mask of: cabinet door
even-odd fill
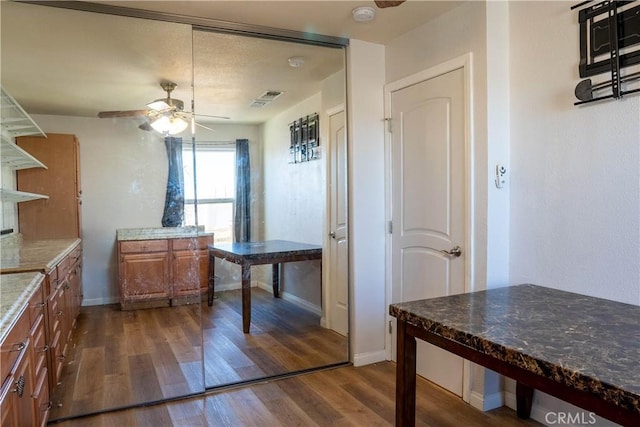
[[[33,402],[32,396],[34,389],[33,371],[28,348],[24,348],[18,359],[17,364],[11,374],[6,380],[0,393],[0,401],[1,427],[11,427],[34,426],[37,419]]]
[[[183,251],[173,251],[173,285],[174,297],[192,295],[199,295],[202,291],[206,292],[208,276],[208,250],[187,250]]]
[[[121,254],[119,275],[120,273],[121,296],[122,300],[126,302],[142,301],[146,300],[170,298],[169,273],[169,257],[168,252],[159,252],[155,253],[135,254]]]
[[[47,138],[37,137],[17,137],[17,144],[45,164],[47,169],[38,168],[26,169],[17,171],[17,189],[22,191],[48,195],[49,199],[35,200],[29,203],[22,203],[18,205],[19,228],[24,238],[31,239],[75,238],[81,235],[80,211],[81,195],[79,179],[79,165],[78,161],[79,145],[78,141],[74,135],[58,134],[48,134]]]

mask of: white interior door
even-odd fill
[[[348,249],[347,226],[347,142],[344,109],[331,111],[329,117],[330,139],[329,143],[330,151],[330,198],[329,202],[330,222],[329,256],[328,311],[328,327],[343,335],[347,335],[348,329]]]
[[[465,151],[464,69],[458,69],[391,92],[391,212],[392,218],[391,257],[391,302],[401,302],[449,295],[464,292],[465,282]],[[460,357],[418,340],[417,369],[419,374],[460,396],[463,389],[463,361]],[[456,256],[455,247],[460,247],[461,254]]]

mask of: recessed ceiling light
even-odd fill
[[[356,8],[352,12],[352,16],[355,22],[368,22],[374,19],[375,15],[375,9],[372,7],[365,6]]]

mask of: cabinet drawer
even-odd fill
[[[187,250],[206,249],[208,245],[213,243],[212,240],[212,236],[202,236],[198,237],[191,238],[173,239],[172,242],[172,250]]]
[[[11,329],[5,339],[0,345],[0,374],[1,372],[0,384],[6,379],[23,349],[28,343],[28,339],[30,323],[28,314],[25,306],[21,313],[18,317],[16,322]]]
[[[155,252],[168,251],[168,240],[144,240],[142,241],[121,241],[119,244],[121,253],[138,253]]]

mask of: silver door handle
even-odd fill
[[[455,247],[448,251],[446,250],[440,250],[440,252],[450,255],[454,257],[460,257],[462,253],[462,249],[460,246],[456,245]]]
[[[336,238],[336,233],[333,231],[332,230],[329,234],[330,237],[334,239]]]

